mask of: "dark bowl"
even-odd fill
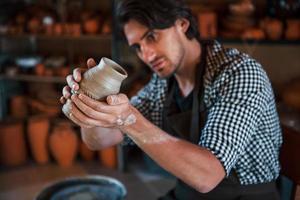
[[[65,179],[51,184],[45,187],[37,196],[34,200],[123,200],[127,193],[125,186],[122,183],[115,179],[110,177],[95,175],[90,176],[74,177]]]

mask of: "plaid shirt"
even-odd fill
[[[207,120],[201,134],[199,145],[211,151],[221,162],[228,176],[231,170],[235,170],[240,182],[242,185],[255,184],[273,181],[279,176],[280,167],[278,157],[282,139],[281,131],[272,88],[269,79],[259,63],[247,55],[242,53],[235,49],[225,49],[215,40],[212,46],[208,46],[207,63],[204,79],[204,101],[207,108]],[[131,99],[131,103],[148,119],[158,126],[162,128],[162,114],[164,102],[167,94],[167,81],[154,74],[150,82]]]

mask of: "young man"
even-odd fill
[[[79,69],[75,69],[72,75],[67,76],[68,85],[63,90],[63,96],[61,100],[64,104],[63,111],[70,119],[82,127],[82,139],[91,149],[99,149],[120,143],[128,137],[161,166],[178,178],[177,186],[161,199],[177,199],[181,200],[206,199],[239,200],[258,199],[270,200],[279,199],[274,182],[279,175],[279,168],[278,154],[282,139],[272,89],[266,74],[260,64],[246,54],[241,53],[235,49],[225,49],[216,41],[201,41],[197,29],[196,23],[188,7],[180,0],[123,0],[118,9],[118,19],[129,44],[136,52],[140,59],[152,69],[154,74],[150,81],[130,102],[124,94],[108,96],[106,102],[96,101],[84,95],[71,94],[71,90],[78,90],[81,73]],[[86,62],[90,68],[95,65],[94,60],[90,59]]]

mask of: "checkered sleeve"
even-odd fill
[[[213,105],[208,109],[207,120],[202,132],[200,139],[199,144],[209,150],[219,159],[223,166],[228,177],[236,162],[245,151],[245,149],[250,140],[253,133],[255,132],[258,116],[262,115],[263,111],[266,107],[270,95],[268,79],[264,71],[258,63],[251,59],[247,59],[239,63],[235,61],[220,75],[216,78],[213,84],[217,92],[214,95]]]

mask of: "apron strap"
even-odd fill
[[[193,93],[192,118],[190,128],[191,126],[190,133],[190,141],[196,144],[199,142],[200,134],[201,130],[203,127],[205,123],[206,114],[205,110],[204,97],[204,76],[206,64],[207,51],[207,47],[208,43],[204,41],[201,44],[201,57],[200,62],[197,67],[196,70],[195,85]],[[199,115],[201,112],[201,121]]]

